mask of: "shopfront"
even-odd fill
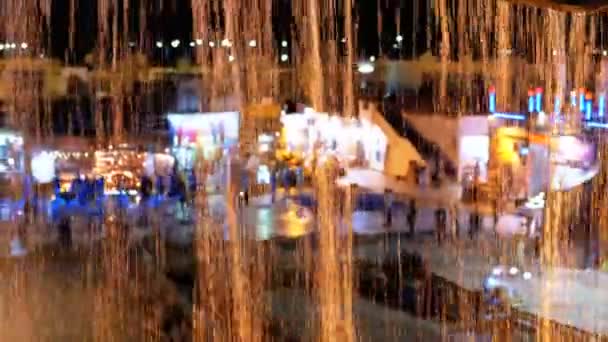
[[[283,126],[281,138],[285,151],[280,152],[291,155],[294,160],[302,159],[306,165],[310,166],[322,157],[329,155],[335,156],[340,162],[343,167],[362,167],[369,168],[379,171],[384,171],[387,146],[387,138],[379,127],[366,120],[358,120],[307,111],[309,112],[305,113],[284,115],[281,119]]]
[[[530,130],[522,127],[504,126],[495,129],[492,138],[492,151],[491,156],[499,176],[502,194],[513,199],[521,199],[533,197],[548,190],[568,190],[586,182],[595,176],[598,170],[595,143],[583,134],[577,134],[551,135],[545,132],[537,130]]]
[[[198,156],[201,156],[207,160],[218,160],[225,154],[227,150],[238,144],[239,134],[239,123],[240,117],[238,112],[214,112],[212,113],[178,114],[169,114],[168,117],[172,142],[171,152],[175,157],[179,167],[185,169],[192,169]]]

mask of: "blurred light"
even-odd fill
[[[591,100],[587,100],[585,103],[585,118],[586,120],[590,120],[591,119],[592,109],[592,102]]]
[[[173,48],[177,48],[180,44],[181,43],[180,41],[176,39],[177,40],[173,40],[171,43],[171,45]]]
[[[55,176],[55,158],[54,154],[45,151],[38,154],[33,157],[31,161],[32,174],[35,180],[39,183],[45,184],[51,182]]]
[[[288,42],[284,40],[281,42],[281,46],[283,47],[287,47],[288,46]]]
[[[369,58],[370,62],[373,62],[371,63],[375,62],[376,58],[375,56],[372,56]]]
[[[485,282],[486,287],[491,289],[497,287],[500,283],[499,281],[492,277],[488,277],[486,280],[486,284]]]
[[[581,111],[583,111],[585,108],[585,92],[584,88],[581,88],[579,94],[579,106]]]
[[[542,88],[537,88],[536,91],[536,99],[535,108],[537,112],[541,112],[542,108]]]
[[[257,46],[257,41],[255,40],[250,40],[248,45],[253,48]]]
[[[280,58],[282,62],[284,62],[288,61],[289,57],[287,54],[282,54]]]
[[[529,112],[533,112],[534,111],[535,103],[534,98],[533,96],[529,96],[528,101],[528,110]]]
[[[587,125],[589,127],[595,128],[599,128],[608,129],[608,124],[599,122],[588,122]]]
[[[502,113],[495,113],[490,117],[498,118],[516,120],[525,120],[525,116],[520,114]]]
[[[232,55],[229,55],[228,58],[229,62],[233,62],[235,59],[236,58]]]
[[[0,44],[0,50],[4,50],[4,44]]]
[[[190,42],[190,46],[192,47],[195,47],[196,45],[197,44],[193,41],[194,42]]]
[[[599,117],[604,117],[605,105],[605,94],[603,93],[601,93],[598,102],[598,113]]]
[[[28,44],[26,42],[22,42],[24,43],[21,43],[21,49],[25,50],[26,49],[28,48]]]
[[[400,43],[403,41],[403,36],[401,35],[397,35],[396,37],[396,41]]]
[[[10,46],[11,49],[16,49],[17,45],[15,43],[11,43]]]
[[[524,272],[523,275],[523,279],[528,280],[532,278],[532,274],[529,272]]]
[[[537,119],[537,124],[540,126],[544,126],[546,122],[546,114],[542,111],[541,110],[538,114]]]
[[[608,56],[608,51],[607,50],[603,50],[602,52],[603,56]]]
[[[209,47],[213,47],[211,48],[215,47],[215,43],[212,41],[209,42]]]
[[[492,275],[496,276],[500,276],[502,274],[503,270],[503,268],[501,267],[494,267],[492,271]]]
[[[156,43],[156,47],[158,48],[162,48],[163,47],[163,43],[161,41],[157,41]]]
[[[491,90],[490,89],[489,105],[489,109],[490,113],[494,113],[496,110],[496,93]]]
[[[519,273],[519,269],[516,267],[511,267],[509,270],[509,274],[515,276],[513,275],[517,275]]]
[[[347,41],[347,40],[344,36],[341,40],[342,43],[346,43]]]
[[[226,38],[221,41],[221,46],[226,47],[231,47],[232,45],[232,43]]]
[[[134,42],[130,42],[128,43],[129,47],[135,47],[136,45],[136,43]]]
[[[358,67],[358,72],[362,74],[369,74],[373,72],[374,72],[375,69],[373,65],[369,63],[360,63]]]
[[[203,40],[201,39],[196,39],[195,41],[196,45],[200,45],[199,46],[203,44]]]
[[[554,113],[557,114],[559,113],[560,109],[560,105],[561,105],[559,96],[557,95],[556,95],[554,103]]]
[[[571,104],[572,106],[576,106],[576,93],[575,91],[571,91],[570,95],[571,99]]]

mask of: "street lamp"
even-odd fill
[[[20,46],[22,48],[20,49],[26,50],[28,48],[28,44],[26,42],[22,42]]]
[[[287,41],[283,40],[281,44],[281,46],[285,48],[285,47],[289,46],[288,45]]]
[[[212,48],[215,47],[215,43],[212,41],[210,41],[208,45],[210,45],[208,46]]]
[[[253,48],[257,46],[257,44],[256,40],[250,40],[249,42],[249,46]]]
[[[190,42],[190,47],[195,47],[196,45],[197,44],[193,41],[194,42]]]
[[[399,34],[399,35],[396,36],[396,40],[399,44],[400,43],[403,41],[403,36]]]
[[[203,44],[203,40],[201,39],[196,39],[195,41],[196,45],[200,45],[199,46]]]
[[[156,43],[156,47],[159,48],[163,48],[163,42],[161,41],[157,41]]]
[[[287,54],[282,54],[280,58],[282,62],[284,62],[288,61],[289,57]]]
[[[235,58],[233,55],[229,55],[228,57],[228,61],[231,62],[232,62],[236,59]]]
[[[177,48],[180,44],[181,43],[180,41],[176,39],[177,40],[173,40],[171,43],[171,45],[173,48]]]
[[[224,47],[231,47],[232,45],[232,43],[226,38],[221,41],[221,45]]]

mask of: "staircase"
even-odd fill
[[[389,124],[404,137],[410,141],[427,162],[434,161],[437,155],[443,163],[447,176],[455,179],[457,176],[457,170],[456,166],[445,153],[438,149],[438,148],[434,142],[426,138],[402,115],[400,105],[391,103],[390,99],[382,102],[382,113]]]

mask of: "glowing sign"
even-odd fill
[[[525,116],[520,114],[504,113],[494,113],[491,117],[505,119],[519,120],[521,121],[525,120]]]
[[[536,89],[535,108],[538,113],[539,112],[542,110],[542,88],[538,88]]]
[[[605,105],[605,95],[606,94],[602,93],[599,98],[598,105],[598,113],[599,117],[604,117]]]

